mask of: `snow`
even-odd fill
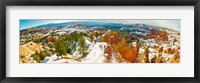
[[[85,40],[87,44],[89,47],[88,52],[89,50],[89,54],[84,58],[80,60],[82,61],[78,61],[74,59],[76,58],[68,59],[61,59],[57,60],[57,58],[56,54],[55,54],[50,57],[46,57],[43,61],[43,63],[104,63],[104,61],[106,58],[104,54],[105,47],[106,47],[109,45],[105,42],[98,42],[94,43],[90,42],[86,37]],[[78,51],[76,51],[72,54],[74,55],[67,55],[68,57],[72,56],[77,57],[81,57],[75,54],[79,54]]]
[[[76,31],[81,32],[87,32],[88,30],[89,29],[84,29],[76,27],[77,28],[65,28],[58,30],[61,31],[68,32],[68,34]]]
[[[55,54],[50,57],[46,57],[43,61],[43,63],[48,63],[54,61],[56,62],[57,58],[56,54]]]
[[[85,63],[101,63],[105,60],[104,51],[105,50],[104,47],[107,46],[107,43],[103,42],[99,43],[98,41],[97,43],[90,46],[89,49],[90,51],[88,55],[84,58],[82,62]]]
[[[106,59],[106,56],[108,56],[108,54],[105,54],[105,48],[110,44],[108,44],[105,42],[98,42],[100,41],[95,42],[91,42],[89,37],[84,37],[86,44],[89,48],[87,51],[88,53],[87,57],[81,58],[82,56],[79,50],[78,49],[80,48],[79,45],[76,45],[75,48],[77,49],[72,51],[72,55],[68,54],[67,55],[67,59],[59,59],[58,61],[58,57],[55,54],[50,57],[46,57],[43,61],[43,63],[105,63]],[[143,43],[150,47],[148,50],[149,50],[149,59],[151,59],[155,56],[158,57],[159,53],[158,51],[154,49],[154,47],[155,45],[161,47],[163,47],[163,50],[166,50],[166,48],[178,48],[180,43],[179,42],[175,42],[174,45],[164,44],[157,44],[155,40],[153,39],[149,39]],[[79,32],[84,31],[88,31],[84,29],[74,28],[66,28],[63,30],[67,31],[71,31],[69,32],[77,31]],[[120,57],[120,54],[112,54],[110,62],[113,63],[120,63],[117,60],[115,55],[118,55],[116,56]],[[163,52],[162,53],[162,57],[166,59],[165,60],[171,59],[172,58],[174,54],[167,54]],[[101,37],[104,36],[110,32],[112,30],[107,30],[105,34],[96,38],[95,36],[94,39],[95,40],[101,40]],[[142,54],[146,51],[142,48],[139,49],[139,54]],[[132,42],[132,45],[136,46],[136,42]],[[173,41],[173,38],[169,38],[169,40]],[[128,62],[125,60],[121,61],[124,62]],[[110,36],[111,38],[114,36]]]
[[[55,54],[50,57],[46,57],[43,61],[43,63],[66,63],[70,62],[73,63],[77,63],[78,61],[74,59],[59,59],[58,61],[58,56],[57,58],[56,54]],[[71,57],[72,57],[72,56],[71,55]],[[60,58],[60,57],[59,56],[59,58]]]

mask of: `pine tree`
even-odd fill
[[[85,52],[88,48],[88,46],[87,46],[85,41],[84,38],[80,38],[79,41],[79,42],[81,49],[82,55],[85,56]]]
[[[66,54],[66,46],[64,42],[65,41],[59,40],[55,43],[55,47],[58,58],[59,56],[63,57],[61,56]]]
[[[94,38],[92,34],[90,36],[90,41],[93,42],[94,40]]]
[[[46,56],[43,51],[40,51],[39,56],[41,61],[43,61],[46,57]]]

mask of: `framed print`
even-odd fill
[[[45,0],[37,1],[31,0],[27,1],[21,0],[8,0],[1,2],[1,31],[1,55],[0,59],[1,63],[1,82],[3,83],[44,82],[62,83],[65,82],[99,82],[112,83],[135,82],[142,83],[147,82],[164,83],[168,82],[177,83],[189,83],[193,82],[196,83],[200,82],[199,63],[199,54],[198,50],[199,34],[199,1],[187,0],[165,0],[161,1],[155,0],[125,0],[121,1],[117,0],[100,1],[80,0],[69,0],[61,1]]]

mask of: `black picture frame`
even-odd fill
[[[198,44],[200,41],[200,22],[199,24],[200,16],[200,4],[199,0],[1,0],[0,3],[0,48],[0,79],[2,83],[82,83],[112,83],[200,83],[200,70],[199,72],[200,66],[200,58],[199,51],[200,45]],[[6,27],[6,6],[194,6],[194,25],[195,33],[194,31],[195,38],[195,42],[194,53],[195,51],[194,66],[194,77],[123,77],[125,78],[119,77],[69,77],[6,77]]]

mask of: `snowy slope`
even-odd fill
[[[82,61],[84,63],[103,63],[105,59],[104,52],[105,48],[108,44],[104,42],[101,43],[97,42],[97,43],[90,46],[89,49],[90,51],[88,55],[87,54],[87,58],[86,56]]]
[[[88,52],[90,53],[84,58],[80,60],[82,61],[77,61],[76,59],[81,56],[79,54],[77,51],[74,51],[73,55],[67,55],[75,58],[69,59],[61,59],[57,60],[57,58],[56,54],[55,54],[50,57],[46,57],[43,61],[43,63],[104,63],[104,61],[106,58],[104,54],[105,46],[106,48],[108,44],[104,42],[95,42],[97,43],[91,42],[85,37],[86,44],[89,46]]]

